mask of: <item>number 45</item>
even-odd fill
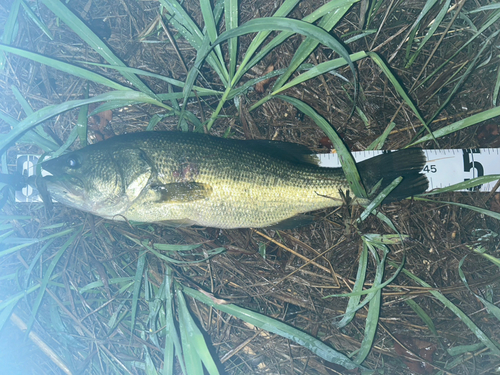
[[[423,167],[423,172],[428,173],[436,173],[437,171],[437,169],[435,165],[425,165],[424,169]]]

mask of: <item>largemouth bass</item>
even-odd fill
[[[218,138],[202,134],[177,132],[142,132],[118,136],[44,162],[41,167],[53,175],[44,178],[49,192],[58,202],[109,219],[148,222],[165,222],[182,225],[196,225],[221,228],[295,227],[308,220],[302,213],[343,204],[341,192],[347,193],[349,186],[341,168],[323,168],[318,166],[309,149],[301,145],[263,140],[247,141]],[[409,149],[378,156],[357,164],[366,191],[379,192],[400,175],[403,180],[385,201],[399,200],[425,191],[428,185],[427,177],[419,173],[425,164],[425,157],[421,149]]]

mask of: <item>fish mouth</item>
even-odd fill
[[[83,181],[77,177],[65,175],[61,176],[48,175],[42,178],[49,193],[58,202],[75,207],[81,207],[81,203],[84,202],[85,192]]]

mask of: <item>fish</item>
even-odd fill
[[[308,212],[343,205],[345,194],[352,194],[342,168],[321,167],[310,149],[302,145],[277,141],[228,139],[192,132],[158,131],[147,131],[120,135],[43,162],[41,167],[52,175],[42,177],[48,192],[57,202],[107,219],[176,225],[194,225],[224,229],[247,228],[270,228],[287,229],[311,223],[315,220]],[[421,172],[425,164],[425,155],[421,149],[415,148],[383,154],[356,164],[365,189],[374,197],[397,177],[402,176],[402,181],[385,199],[384,203],[400,200],[424,192],[428,186],[427,178]],[[358,204],[369,203],[368,199],[353,196],[353,201]]]

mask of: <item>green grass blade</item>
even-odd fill
[[[428,40],[432,37],[441,23],[444,17],[447,13],[451,2],[451,0],[446,0],[440,11],[433,21],[433,22],[427,33],[423,39],[419,44],[417,49],[410,58],[408,62],[405,67],[407,70],[411,66],[422,50],[426,44]],[[412,43],[408,43],[408,46],[411,46]]]
[[[15,273],[13,273],[0,276],[0,281],[9,280],[16,280],[18,276],[17,272]]]
[[[365,209],[359,217],[358,222],[364,221],[370,214],[376,208],[380,205],[385,198],[389,195],[391,191],[395,189],[403,179],[402,177],[399,177],[394,180],[375,197]]]
[[[259,31],[252,41],[245,52],[245,55],[230,85],[234,86],[248,70],[256,64],[274,48],[285,40],[290,36],[294,33],[282,33],[271,41],[265,46],[263,46],[261,51],[254,57],[254,53],[258,50],[271,32],[272,31]],[[281,6],[277,10],[272,17],[285,17],[290,13],[300,0],[285,0]],[[328,7],[328,3],[320,8],[323,10],[327,7],[330,11],[334,7]],[[314,21],[319,18],[319,15]],[[309,22],[314,22],[312,21],[306,21]],[[318,12],[316,11],[312,13]]]
[[[83,147],[87,145],[87,136],[88,118],[88,114],[89,106],[87,105],[83,105],[85,106],[81,106],[79,112],[76,125],[76,131],[80,140],[80,145]],[[87,87],[86,94],[86,98],[88,98],[88,85]]]
[[[39,259],[43,254],[52,244],[56,238],[51,238],[43,245],[33,258],[30,263],[30,265],[25,275],[24,289],[27,289],[32,271],[33,271],[34,267],[38,265],[38,261]]]
[[[173,19],[177,21],[182,26],[178,30],[190,43],[194,48],[199,47],[204,37],[203,33],[192,19],[188,14],[176,0],[160,0],[160,3],[166,8],[169,13],[173,15]],[[188,33],[192,36],[186,36],[186,33]],[[192,43],[189,39],[193,39]]]
[[[126,236],[128,238],[132,241],[139,245],[143,246],[145,248],[160,259],[164,260],[164,261],[176,264],[191,264],[198,263],[206,261],[212,257],[220,254],[226,251],[226,249],[222,247],[214,249],[208,251],[208,257],[203,258],[199,260],[189,261],[181,261],[166,256],[160,253],[148,245],[147,241],[140,242],[140,241],[132,237]]]
[[[0,50],[23,57],[66,73],[74,75],[74,76],[95,82],[117,90],[131,90],[131,89],[90,70],[68,63],[54,59],[50,57],[18,48],[9,46],[4,44],[0,44]],[[98,65],[109,66],[105,64],[100,64]]]
[[[35,291],[40,288],[40,284],[36,284],[29,288],[16,294],[9,296],[9,298],[1,302],[0,303],[0,311],[10,307],[13,304],[17,303],[20,299],[24,298]],[[60,276],[59,274],[55,276]]]
[[[478,299],[481,301],[486,308],[490,315],[494,316],[496,319],[500,321],[500,308],[495,305],[481,296],[475,293],[471,290],[464,273],[462,269],[463,264],[466,258],[467,257],[463,257],[459,263],[458,267],[459,275],[462,281],[466,286],[469,291]],[[497,345],[498,347],[498,342]]]
[[[135,323],[138,304],[139,297],[141,289],[142,276],[143,276],[146,259],[146,250],[142,250],[139,255],[137,262],[136,272],[134,279],[134,286],[132,300],[131,326],[131,330],[133,333],[134,329]]]
[[[176,112],[180,114],[182,111],[177,99],[172,98],[171,100],[170,98],[170,102],[173,108],[174,113],[177,113]],[[185,132],[189,131],[188,123],[187,122],[185,118],[187,116],[184,116],[184,117],[180,119],[179,126],[181,130]],[[168,88],[169,94],[174,94],[173,87],[169,83]],[[199,126],[199,127],[201,133],[203,127],[202,125]],[[195,131],[197,130],[198,126],[195,122]],[[186,110],[185,115],[187,114]],[[195,119],[197,120],[196,116]]]
[[[154,243],[153,246],[156,249],[164,251],[178,252],[181,251],[190,251],[198,248],[203,245],[201,244],[177,245],[167,244],[166,244]]]
[[[490,340],[488,336],[462,311],[442,294],[436,290],[432,290],[430,285],[416,276],[406,270],[403,269],[403,273],[411,279],[422,286],[430,289],[429,292],[447,308],[453,312],[474,334],[483,344],[491,350],[494,355],[500,356],[500,350],[494,342]]]
[[[295,53],[287,68],[287,70],[276,82],[273,87],[273,92],[281,88],[289,78],[296,70],[310,55],[322,40],[308,37],[303,41]],[[324,16],[320,21],[318,25],[321,28],[329,32],[340,20],[351,7],[353,3],[348,3],[348,4],[338,8],[334,11]],[[347,51],[340,44],[334,48],[330,47],[348,62],[346,55],[348,55]],[[354,80],[356,81],[356,75],[353,69]],[[355,82],[355,87],[357,86]]]
[[[207,46],[203,46],[198,52],[196,60],[186,79],[186,85],[183,92],[185,97],[184,104],[185,105],[204,60],[215,46],[229,39],[235,38],[245,34],[267,30],[279,31],[287,31],[301,34],[311,38],[320,40],[323,44],[339,53],[348,63],[354,76],[356,76],[353,62],[350,60],[349,55],[343,46],[334,38],[324,30],[316,26],[303,21],[278,17],[272,17],[270,18],[263,18],[251,20],[244,24],[234,29],[227,31],[220,35],[211,47]],[[221,107],[220,104],[212,116],[207,126],[209,130]],[[222,104],[226,100],[229,93],[227,89],[221,100]]]
[[[374,342],[379,319],[381,302],[382,298],[382,293],[380,289],[379,291],[375,292],[373,297],[370,302],[366,320],[364,334],[360,349],[358,351],[354,360],[355,363],[361,364],[366,358],[370,352]]]
[[[168,19],[179,32],[191,45],[194,48],[199,52],[200,50],[208,47],[210,43],[208,36],[206,38],[196,24],[182,7],[176,0],[160,0],[160,3],[174,16]],[[207,61],[216,72],[223,83],[225,87],[229,81],[228,74],[225,68],[213,53],[212,53],[207,57]]]
[[[34,112],[30,105],[24,97],[16,86],[12,85],[11,88],[17,101],[20,103],[24,111],[27,116],[31,115]],[[45,140],[45,143],[49,142],[49,144],[55,144],[53,141],[52,137],[49,136],[41,126],[39,126],[32,130],[32,131],[37,134]],[[17,126],[17,121],[16,124]]]
[[[171,108],[143,93],[135,91],[129,90],[127,91],[114,91],[102,94],[91,98],[85,99],[68,101],[57,105],[53,105],[45,107],[29,116],[19,123],[17,127],[0,139],[0,154],[4,152],[6,147],[8,147],[10,143],[17,139],[27,131],[40,123],[65,111],[79,107],[83,105],[110,100],[123,100],[131,102],[140,102],[152,104],[159,106],[168,110],[171,110]]]
[[[270,31],[264,31],[259,33],[258,33],[247,50],[243,60],[233,81],[235,83],[250,69],[254,66],[273,49],[282,43],[294,33],[290,32],[282,32],[259,50],[259,51],[254,57],[254,54],[270,33]],[[310,14],[303,18],[303,21],[310,23],[316,22],[317,20],[338,8],[345,5],[345,0],[332,0],[314,11]],[[286,0],[283,4],[273,16],[274,17],[281,17],[285,16],[295,7],[297,2],[296,0],[290,1]],[[359,1],[360,0],[353,0],[352,3]]]
[[[435,337],[439,337],[438,333],[432,320],[429,316],[414,300],[410,299],[406,300],[405,301],[412,309],[422,320],[427,326],[432,333],[433,333]]]
[[[164,116],[163,116],[156,114],[151,117],[149,122],[145,130],[148,131],[153,131],[157,124],[163,120]],[[183,130],[184,132],[184,129]]]
[[[0,333],[1,333],[3,328],[8,321],[13,311],[17,305],[17,300],[15,303],[11,303],[7,308],[3,309],[0,313]]]
[[[146,375],[158,375],[158,372],[156,371],[156,367],[149,353],[148,347],[144,345],[143,348],[144,348],[145,358],[145,367]]]
[[[493,101],[493,106],[497,106],[498,104],[498,97],[500,89],[500,65],[497,65],[497,75],[493,92],[493,96],[492,103]]]
[[[201,359],[195,347],[196,343],[195,333],[192,330],[192,323],[193,325],[191,314],[187,307],[184,297],[181,291],[176,288],[177,303],[179,312],[178,316],[179,318],[179,328],[181,336],[181,340],[183,353],[183,358],[186,366],[187,374],[202,374],[204,373]]]
[[[40,286],[40,290],[33,304],[31,315],[29,320],[27,324],[27,328],[25,333],[27,337],[33,325],[48,284],[50,279],[53,275],[53,272],[60,259],[65,252],[74,242],[77,236],[80,234],[83,227],[81,226],[78,228],[72,228],[73,234],[68,238],[55,255],[46,271],[44,275]]]
[[[174,321],[174,296],[172,292],[172,285],[173,281],[172,274],[172,270],[167,265],[166,269],[165,282],[166,286],[164,290],[165,290],[165,294],[166,306],[165,305],[166,317],[165,332],[167,336],[169,341],[172,341],[178,361],[182,370],[183,374],[188,374],[184,363],[183,358],[181,342],[179,336],[177,332],[176,325]],[[169,369],[169,374],[172,374],[173,368]],[[167,345],[165,348],[165,355],[167,355]],[[172,353],[169,352],[168,355],[173,355]],[[174,349],[169,348],[169,351]],[[173,365],[173,358],[172,360],[172,367]]]
[[[448,348],[447,351],[450,356],[457,356],[465,353],[478,351],[479,350],[485,347],[483,343],[476,343],[478,344],[464,345]],[[447,366],[446,369],[452,368]]]
[[[195,127],[195,131],[199,132],[203,132],[203,125],[201,122],[192,112],[188,111],[184,111],[184,117],[186,117]],[[175,109],[174,114],[178,114],[182,113],[179,111],[178,113]],[[160,94],[159,97],[161,98],[163,94]],[[183,119],[180,120],[182,127],[182,123]]]
[[[322,341],[315,338],[306,333],[275,319],[253,311],[242,308],[232,304],[217,304],[208,296],[196,290],[184,286],[182,289],[183,293],[216,309],[232,315],[257,327],[276,334],[291,340],[308,349],[325,360],[342,366],[348,369],[363,368],[349,359],[348,357],[326,345]]]
[[[370,1],[370,7],[368,11],[368,19],[367,17],[366,27],[368,27],[370,25],[372,18],[378,11],[381,6],[385,1],[383,0],[377,0],[373,1]]]
[[[117,109],[129,106],[133,106],[138,104],[142,104],[139,102],[135,102],[124,100],[115,100],[111,101],[105,102],[94,109],[89,115],[90,116],[95,116],[104,111]]]
[[[46,6],[81,38],[108,62],[113,65],[126,66],[112,51],[83,21],[69,10],[63,3],[58,0],[40,0]],[[122,75],[143,93],[154,98],[155,98],[155,94],[134,74],[124,72]]]
[[[365,326],[364,334],[360,349],[358,351],[354,362],[360,364],[365,360],[372,348],[374,341],[379,319],[382,296],[382,290],[380,289],[373,293],[369,305]],[[382,282],[384,273],[386,258],[389,251],[385,245],[377,244],[372,242],[369,237],[363,237],[363,242],[370,250],[374,258],[377,265],[376,272],[373,283],[373,287],[378,287]],[[384,254],[382,260],[379,260],[378,254],[376,248],[383,250]]]
[[[414,22],[410,29],[411,32],[409,36],[409,39],[407,47],[407,55],[406,57],[408,58],[410,52],[413,44],[414,42],[414,38],[418,30],[418,26],[424,17],[428,14],[431,9],[435,5],[438,0],[427,0],[416,20]]]
[[[233,97],[236,95],[232,89],[248,69],[255,64],[271,50],[275,45],[271,47],[272,42],[268,44],[269,45],[263,48],[266,49],[265,53],[261,54],[260,58],[252,63],[249,67],[247,63],[257,49],[264,41],[271,31],[261,31],[259,30],[257,34],[253,39],[251,44],[247,49],[244,58],[232,80],[229,81],[230,83],[226,85],[226,89],[215,110],[212,114],[206,128],[210,130],[220,111],[227,100],[229,100],[229,96]],[[275,13],[272,17],[285,16],[295,7],[299,0],[286,0]],[[207,50],[199,49],[197,59],[200,58],[201,63],[203,60],[204,53],[209,53],[208,49]],[[185,95],[190,90],[184,90]],[[232,40],[238,40],[235,36]],[[222,0],[225,2],[231,0]],[[218,43],[215,48],[219,47]],[[291,36],[294,33],[290,33]],[[181,122],[182,120],[182,114],[181,116]],[[208,45],[203,47],[208,47]]]
[[[79,61],[79,63],[93,66],[97,66],[116,70],[122,73],[126,72],[153,78],[166,82],[172,85],[180,88],[184,87],[185,83],[181,81],[165,76],[155,73],[136,68],[129,67],[95,63],[87,62],[83,61]],[[220,91],[214,90],[194,85],[192,90],[196,91],[199,96],[212,95],[220,95],[223,93]],[[171,95],[170,93],[168,94],[157,94],[158,98],[161,95]],[[161,100],[167,100],[166,98]]]
[[[175,356],[174,351],[174,341],[172,337],[174,334],[177,335],[175,328],[175,326],[171,326],[172,321],[168,315],[172,316],[173,312],[172,307],[171,290],[170,292],[171,284],[171,270],[168,266],[166,269],[166,274],[159,292],[161,292],[164,294],[159,296],[165,303],[164,305],[165,319],[165,326],[164,330],[165,334],[165,342],[163,362],[163,375],[173,375],[173,369]]]
[[[462,182],[451,185],[447,187],[436,189],[430,192],[419,195],[421,196],[428,196],[441,193],[450,192],[468,189],[474,188],[474,187],[494,181],[500,180],[500,175],[487,175],[478,177]]]
[[[230,31],[238,27],[238,0],[224,0],[225,16],[225,23],[226,31]],[[233,37],[228,40],[228,44],[229,64],[230,64],[229,71],[229,77],[231,81],[235,73],[238,56],[238,41],[237,37]]]
[[[77,129],[76,127],[71,130],[70,134],[64,144],[57,150],[52,154],[52,158],[54,158],[58,157],[64,153],[76,140],[78,136]]]
[[[364,245],[358,261],[358,268],[355,283],[353,287],[353,293],[356,293],[362,291],[366,276],[367,267],[368,261],[368,252],[367,247],[368,246]],[[361,299],[361,295],[357,294],[353,294],[349,299],[346,311],[343,317],[339,322],[333,324],[338,328],[342,328],[349,324],[353,319],[357,310]]]
[[[216,40],[218,35],[215,18],[214,17],[214,13],[212,9],[211,4],[209,0],[200,0],[200,7],[205,25],[205,30],[206,34],[209,38],[210,42],[212,43]],[[224,60],[220,46],[216,46],[215,50],[217,57],[222,67],[224,64]]]
[[[25,241],[19,245],[6,249],[0,252],[0,258],[32,245],[33,244],[42,242],[54,238],[63,236],[73,231],[73,229],[71,228],[66,230],[46,236],[38,239],[38,238],[25,239]]]
[[[281,75],[286,70],[282,69],[279,69],[253,79],[247,81],[243,84],[236,88],[230,91],[229,95],[228,95],[226,100],[230,100],[234,98],[239,96],[244,95],[248,92],[249,88],[254,86],[258,83],[265,80]]]
[[[131,276],[127,277],[120,277],[110,278],[108,279],[108,283],[109,285],[116,284],[124,284],[128,286],[132,285],[135,278]],[[78,292],[81,294],[86,293],[94,289],[102,287],[104,284],[103,282],[99,280],[100,281],[95,281],[88,284],[78,289]]]
[[[387,138],[390,134],[390,133],[394,128],[396,124],[392,122],[387,125],[387,126],[382,134],[369,145],[366,149],[367,150],[381,150]]]
[[[19,220],[29,220],[33,218],[32,216],[24,215],[1,215],[0,213],[0,221],[4,221]]]
[[[52,151],[58,149],[59,145],[53,142],[48,140],[37,133],[33,131],[29,131],[19,139],[20,143],[26,142],[27,143],[33,143],[40,147],[40,148],[46,152]],[[0,120],[2,120],[9,124],[12,128],[16,128],[19,123],[17,120],[0,111]],[[6,166],[2,166],[2,170],[7,170]]]
[[[474,251],[475,252],[479,254],[497,266],[500,267],[500,259],[497,258],[492,256],[492,255],[486,253],[484,248],[480,247],[477,247],[473,249]]]
[[[485,209],[478,207],[460,203],[455,202],[439,201],[424,198],[420,197],[414,197],[413,199],[421,201],[436,202],[453,205],[464,208],[489,216],[498,220],[500,220],[500,213],[495,212]]]
[[[377,30],[375,29],[371,29],[369,30],[363,30],[365,31],[361,33],[350,38],[345,40],[344,42],[345,44],[349,44],[354,42],[360,39],[362,39],[377,32]],[[344,35],[341,37],[345,37],[348,35]]]
[[[376,286],[374,285],[368,289],[350,292],[351,293],[329,295],[322,298],[337,297],[352,297],[373,294],[378,291],[384,288],[391,283],[398,275],[404,266],[405,258],[403,258],[403,261],[393,275],[388,279],[382,283]],[[356,305],[356,311],[358,310],[369,302],[364,300],[363,303]],[[367,235],[363,237],[369,238]],[[396,237],[399,238],[399,236]]]
[[[12,3],[9,14],[5,23],[2,36],[2,43],[7,45],[11,43],[16,35],[14,35],[17,25],[17,20],[21,3],[21,0],[16,0]],[[4,53],[0,53],[0,71],[3,71],[5,67],[5,63],[6,57]]]
[[[355,108],[355,110],[358,115],[363,122],[366,128],[368,129],[370,126],[370,121],[368,118],[359,106],[356,105]]]
[[[276,89],[273,88],[271,95],[275,95],[294,86],[323,74],[327,73],[340,67],[347,65],[347,61],[343,58],[338,58],[317,65],[310,69],[306,72],[301,74],[300,75],[281,87]],[[364,58],[368,56],[365,52],[361,51],[350,55],[351,62],[355,62]]]
[[[441,112],[448,104],[465,82],[476,67],[477,64],[484,51],[490,46],[490,42],[494,40],[499,35],[500,31],[492,33],[486,40],[483,44],[481,48],[472,61],[468,66],[466,71],[461,77],[459,81],[453,88],[451,92],[438,109],[431,117],[429,120],[429,123],[433,121]]]
[[[485,121],[500,115],[500,107],[495,107],[474,115],[473,115],[442,128],[434,131],[433,134],[435,138],[439,138],[477,124],[483,121]],[[431,135],[426,135],[410,144],[409,147],[428,141],[432,139]]]
[[[15,230],[9,230],[4,233],[0,234],[0,241],[2,241],[9,237],[16,232],[13,231]],[[9,227],[9,228],[10,229],[12,226]]]
[[[29,17],[51,41],[53,38],[52,34],[48,28],[38,17],[26,3],[24,0],[21,3],[25,12],[26,12]]]
[[[108,334],[111,334],[116,328],[120,322],[124,319],[127,314],[128,316],[128,312],[129,311],[123,310],[125,306],[128,302],[128,300],[123,300],[113,313],[109,319],[107,323],[108,330]]]
[[[399,232],[392,221],[385,215],[381,212],[379,211],[374,213],[375,216],[393,230],[393,232],[397,234],[397,235],[400,239],[404,237]]]
[[[377,54],[372,52],[368,52],[367,55],[381,68],[384,73],[389,79],[396,90],[398,92],[405,102],[412,110],[414,114],[420,121],[428,132],[430,137],[434,140],[437,146],[439,147],[438,141],[434,138],[433,134],[422,117],[419,111],[411,99],[406,92],[406,91],[385,63]]]
[[[182,291],[177,291],[177,299],[179,303],[179,318],[180,326],[182,323],[186,336],[186,341],[189,341],[190,348],[195,351],[199,359],[200,359],[208,373],[212,375],[218,375],[219,371],[210,353],[203,335],[194,320],[188,308],[184,297]],[[203,373],[201,372],[192,372],[193,374],[198,373]]]
[[[307,104],[295,98],[282,95],[277,95],[276,97],[292,104],[303,113],[311,118],[325,133],[332,142],[339,156],[340,161],[347,180],[352,191],[357,197],[366,198],[367,196],[363,186],[358,172],[356,166],[356,164],[349,151],[331,125],[312,108]]]
[[[475,32],[473,36],[467,40],[464,44],[453,53],[451,57],[450,57],[437,68],[433,72],[429,73],[423,81],[419,85],[415,86],[414,90],[423,85],[435,75],[444,67],[448,65],[450,61],[479,36],[483,37],[486,30],[496,22],[500,19],[500,8],[490,16],[485,23],[479,30]]]
[[[494,3],[492,4],[481,6],[472,10],[467,12],[467,14],[472,14],[474,13],[487,11],[489,10],[500,9],[500,3],[496,3],[495,5]]]

